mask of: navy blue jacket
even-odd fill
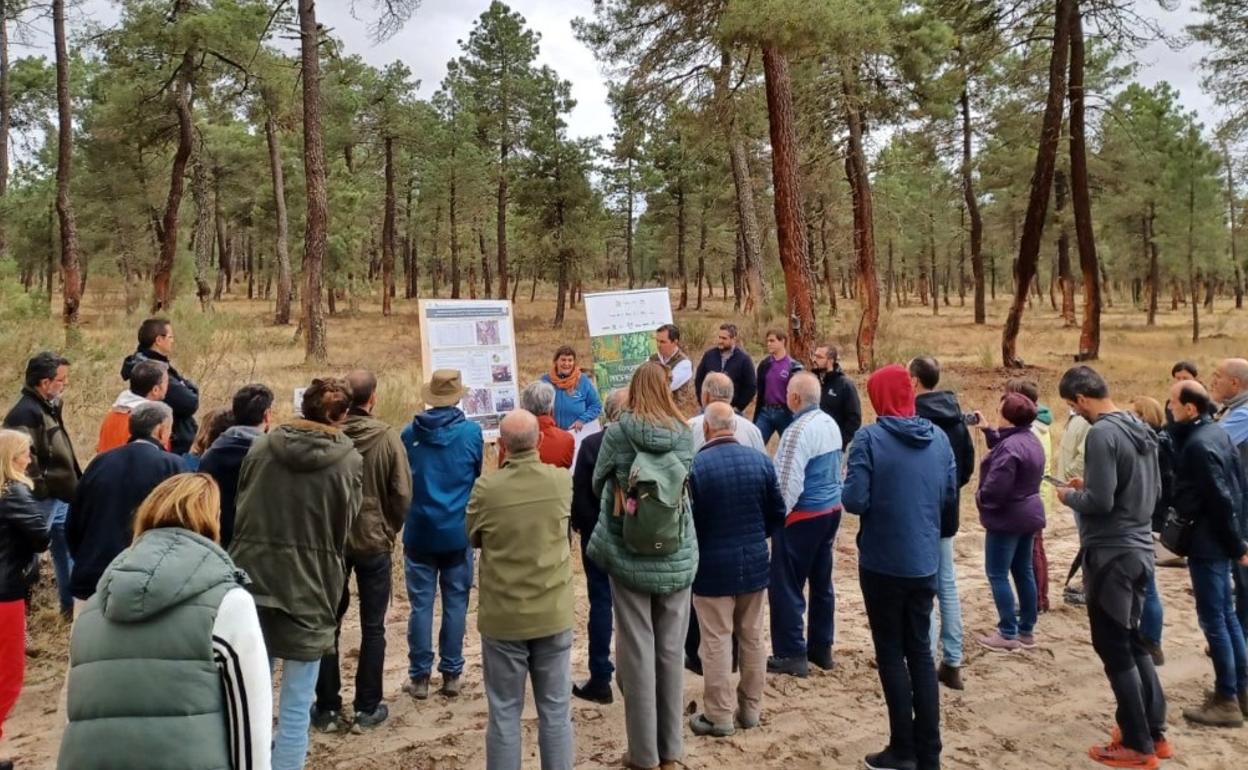
[[[571,529],[579,533],[587,544],[597,522],[600,512],[600,498],[593,492],[593,474],[605,434],[604,430],[589,436],[583,440],[578,451],[573,471],[573,492],[570,522]]]
[[[1239,559],[1248,548],[1239,535],[1236,525],[1244,499],[1243,479],[1238,452],[1224,428],[1205,415],[1194,421],[1185,423],[1174,422],[1168,428],[1175,441],[1174,484],[1172,502],[1178,512],[1196,523],[1188,556],[1199,559]]]
[[[712,373],[724,373],[733,381],[734,389],[731,405],[738,412],[742,412],[754,398],[757,390],[756,374],[753,361],[747,352],[739,346],[735,348],[725,363],[718,347],[712,347],[705,352],[697,368],[695,375],[695,391],[700,403],[703,384],[706,376]]]
[[[214,442],[201,459],[198,471],[212,476],[220,488],[221,505],[220,528],[220,546],[227,550],[232,540],[236,515],[236,498],[243,461],[255,440],[255,436],[249,436],[231,428]]]
[[[95,593],[97,583],[113,559],[131,544],[134,513],[151,491],[163,481],[186,470],[182,458],[166,451],[153,440],[139,438],[95,457],[78,484],[74,501],[70,505],[66,522],[66,537],[73,563],[69,587],[75,598],[85,600]]]
[[[858,538],[860,568],[883,575],[908,578],[929,577],[938,571],[942,515],[958,502],[957,471],[954,455],[945,433],[922,417],[887,417],[859,430],[850,446],[847,473],[842,491],[842,503],[845,510],[862,518]]]
[[[692,589],[694,594],[702,596],[733,596],[764,590],[769,582],[768,536],[784,525],[785,505],[772,461],[768,456],[729,437],[708,442],[696,455],[688,478],[700,559]]]

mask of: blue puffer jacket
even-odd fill
[[[614,515],[616,484],[625,483],[638,450],[657,453],[672,452],[689,468],[693,463],[692,432],[686,425],[666,427],[643,421],[626,411],[617,422],[606,429],[593,477],[593,490],[601,499],[599,519],[587,548],[588,556],[605,571],[632,591],[655,595],[667,595],[691,587],[699,562],[698,542],[690,509],[686,504],[682,540],[679,549],[672,555],[651,556],[632,553],[624,544],[622,517]]]
[[[438,554],[467,549],[466,508],[473,485],[481,473],[483,458],[483,434],[479,425],[466,419],[464,413],[456,407],[440,407],[418,414],[401,435],[413,477],[413,496],[403,533],[404,551],[421,554]]]
[[[872,425],[860,429],[851,443],[842,500],[845,511],[861,517],[858,539],[860,569],[896,577],[929,577],[938,571],[942,513],[958,502],[957,472],[953,453],[946,435],[925,418],[885,416]]]
[[[689,484],[700,555],[699,564],[692,591],[699,596],[734,596],[763,590],[769,583],[768,537],[785,523],[785,506],[772,461],[763,453],[740,444],[731,438],[721,438],[707,444],[696,455],[689,479]]]

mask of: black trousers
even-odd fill
[[[364,557],[346,559],[347,576],[338,610],[338,627],[336,633],[334,651],[322,658],[316,690],[316,707],[321,711],[342,709],[340,665],[338,643],[343,619],[349,606],[349,583],[351,572],[355,572],[360,606],[361,630],[361,642],[355,684],[354,711],[358,713],[373,712],[382,701],[382,685],[386,644],[385,635],[385,619],[392,592],[391,555],[387,553]]]
[[[939,692],[931,648],[930,627],[933,602],[937,588],[937,577],[903,578],[885,575],[859,568],[860,584],[876,654],[879,675],[888,709],[890,732],[889,748],[900,758],[916,760],[919,768],[937,768],[942,747],[939,728]]]

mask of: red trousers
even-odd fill
[[[0,737],[2,737],[4,721],[18,698],[23,684],[25,664],[25,642],[26,620],[24,599],[0,603]]]
[[[1036,532],[1033,542],[1033,567],[1037,588],[1038,610],[1042,612],[1048,612],[1050,608],[1048,590],[1049,585],[1048,562],[1044,546],[1043,530]]]

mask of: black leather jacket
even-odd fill
[[[9,483],[0,490],[0,601],[7,602],[26,598],[29,588],[28,576],[35,556],[48,548],[49,540],[48,526],[42,511],[29,488],[20,483]]]

